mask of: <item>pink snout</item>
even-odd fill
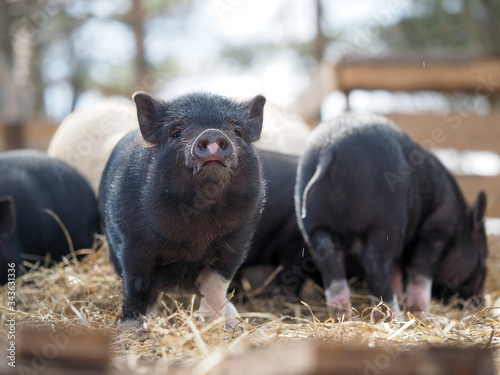
[[[225,134],[218,130],[214,129],[208,129],[198,136],[194,143],[191,151],[193,156],[199,160],[202,164],[212,161],[219,162],[223,164],[233,155],[233,147],[231,141]]]

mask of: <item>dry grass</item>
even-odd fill
[[[418,344],[428,346],[444,343],[461,346],[476,346],[500,348],[500,306],[500,284],[500,237],[490,237],[489,275],[486,283],[487,307],[474,310],[463,310],[433,302],[432,313],[416,316],[408,315],[389,322],[375,322],[369,310],[365,310],[363,315],[346,322],[334,322],[329,318],[321,294],[310,285],[302,298],[305,303],[293,303],[281,298],[254,297],[249,292],[245,302],[233,299],[245,322],[244,329],[224,330],[220,320],[209,324],[201,322],[195,317],[195,297],[184,299],[182,304],[167,297],[163,298],[159,315],[147,317],[141,330],[134,332],[123,332],[117,329],[118,318],[123,301],[123,288],[121,280],[115,273],[109,261],[106,246],[101,246],[82,261],[66,260],[51,268],[37,267],[16,281],[17,327],[63,327],[74,331],[107,333],[111,338],[113,350],[118,358],[125,358],[126,367],[134,367],[143,360],[156,360],[164,366],[179,369],[194,369],[197,374],[203,374],[226,356],[245,352],[251,348],[282,342],[311,338],[368,345],[394,345],[400,348],[409,348]],[[5,338],[7,334],[7,307],[6,287],[2,287],[0,297],[0,337]],[[355,305],[361,312],[368,300],[363,294],[354,298]]]

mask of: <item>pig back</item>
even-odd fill
[[[90,248],[93,243],[94,234],[99,232],[97,205],[95,195],[86,181],[76,170],[61,161],[48,157],[44,154],[36,151],[14,151],[5,153],[0,156],[0,173],[1,177],[0,196],[11,195],[14,201],[16,220],[16,230],[12,236],[6,239],[8,251],[39,255],[43,256],[49,252],[54,260],[70,252],[69,244],[61,226],[46,210],[53,212],[62,223],[68,231],[75,249]],[[9,250],[9,243],[13,245]]]
[[[405,151],[400,139],[405,135],[386,120],[377,116],[355,116],[349,115],[321,125],[313,133],[300,160],[296,194],[297,208],[307,207],[307,214],[303,223],[310,228],[321,226],[332,227],[341,232],[360,232],[373,223],[405,223],[407,219],[406,212],[411,201],[410,197],[412,193],[411,178],[401,178],[396,189],[392,189],[388,179],[392,173],[398,173],[398,168],[406,166]],[[324,172],[304,198],[304,191],[319,169]]]

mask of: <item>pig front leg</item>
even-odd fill
[[[123,271],[122,275],[124,280],[125,292],[125,299],[122,314],[121,322],[139,319],[140,315],[145,315],[149,306],[152,302],[153,297],[152,294],[151,282],[154,278],[152,271],[153,268],[149,265],[149,262],[144,262],[144,260],[130,256],[127,257],[123,266]]]
[[[149,298],[149,292],[147,289],[147,280],[141,275],[130,275],[128,276],[124,276],[125,292],[125,299],[123,307],[121,321],[133,320],[134,319],[139,319],[140,315],[146,315]]]
[[[395,260],[400,252],[402,246],[402,242],[399,236],[384,230],[378,230],[369,234],[366,242],[364,251],[361,257],[361,263],[368,288],[369,289],[373,304],[378,304],[381,297],[384,302],[392,311],[394,316],[400,313],[397,294],[393,286],[398,284],[398,272],[396,267]]]
[[[227,291],[229,286],[230,280],[225,279],[220,273],[214,270],[205,269],[199,276],[196,283],[202,296],[199,307],[199,311],[203,316],[207,317],[210,322],[220,317],[225,317],[227,326],[234,328],[240,324],[238,312],[232,303],[227,300]]]
[[[327,231],[319,230],[311,235],[311,240],[313,248],[313,253],[316,259],[324,284],[326,301],[331,315],[336,319],[349,319],[351,316],[351,304],[349,287],[348,287],[344,262],[344,255],[345,247],[337,238]]]

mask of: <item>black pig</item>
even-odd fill
[[[260,162],[252,144],[259,139],[262,127],[265,98],[259,95],[247,102],[241,103],[214,94],[202,93],[188,94],[167,102],[160,101],[144,93],[137,93],[132,97],[136,104],[140,130],[129,133],[117,144],[104,171],[99,191],[99,202],[112,260],[118,273],[123,276],[126,292],[121,320],[137,318],[156,302],[160,291],[178,289],[202,294],[200,309],[212,319],[225,312],[229,326],[237,325],[237,310],[226,299],[228,285],[245,257],[261,211],[265,195]]]
[[[75,249],[90,248],[93,244],[94,234],[99,232],[99,223],[96,198],[87,181],[74,169],[63,162],[36,151],[11,151],[0,154],[0,256],[1,260],[0,283],[7,283],[8,265],[12,263],[17,277],[22,258],[22,253],[44,257],[49,252],[52,259],[57,260],[70,253],[70,248],[64,231],[55,219],[45,210],[50,210],[57,215],[67,229]]]
[[[266,182],[266,199],[261,218],[257,227],[252,245],[243,266],[270,265],[274,267],[283,266],[283,270],[276,275],[276,280],[282,292],[289,293],[298,297],[302,286],[306,278],[312,278],[317,282],[321,283],[321,278],[316,263],[312,257],[304,241],[298,226],[294,206],[294,190],[299,156],[264,150],[257,150],[262,163],[264,178]]]
[[[407,280],[407,308],[411,311],[429,311],[431,291],[439,294],[456,293],[461,297],[481,296],[486,272],[485,265],[487,250],[483,221],[486,207],[486,196],[482,191],[472,208],[468,208],[454,179],[438,160],[385,118],[366,115],[344,115],[336,120],[320,125],[313,133],[300,160],[295,194],[296,212],[303,235],[316,257],[325,284],[327,303],[333,316],[350,315],[351,302],[345,272],[345,256],[355,251],[371,294],[376,299],[382,297],[395,313],[399,312],[398,297],[403,291],[403,279]]]

